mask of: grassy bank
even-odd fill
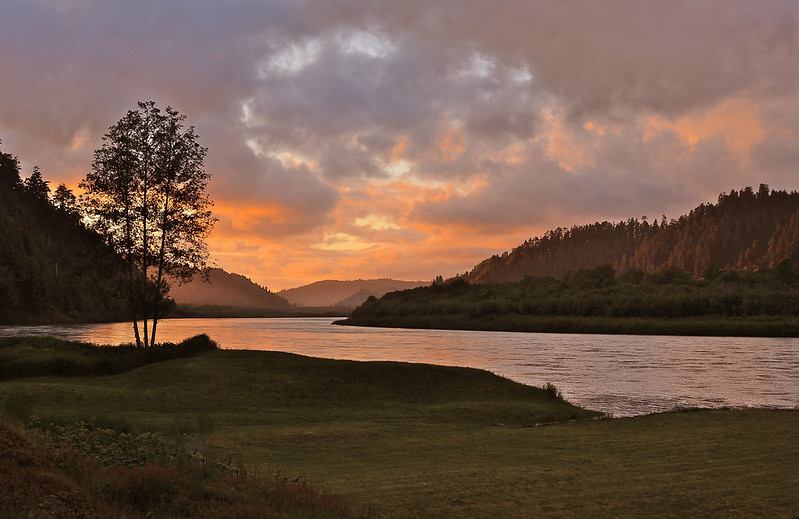
[[[159,435],[182,452],[187,449],[261,477],[321,489],[337,498],[350,517],[675,517],[680,516],[789,517],[799,499],[799,476],[792,463],[799,455],[796,439],[799,413],[788,411],[711,411],[657,415],[629,419],[593,420],[596,414],[573,407],[556,398],[555,391],[526,387],[480,370],[400,363],[333,361],[272,352],[213,350],[194,356],[149,364],[117,375],[87,377],[26,377],[0,382],[0,409],[14,420],[38,423],[38,435],[83,422],[130,435]]]
[[[105,375],[125,372],[152,363],[184,357],[190,357],[206,351],[216,350],[217,344],[206,335],[202,334],[185,340],[178,344],[163,343],[149,348],[138,348],[132,344],[113,346],[99,346],[80,342],[66,341],[50,337],[18,337],[0,338],[0,380],[37,376],[55,375],[68,377]]]

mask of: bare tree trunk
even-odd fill
[[[138,323],[136,315],[135,287],[134,280],[134,267],[131,259],[129,262],[129,294],[131,315],[136,343],[136,347],[142,347],[142,342],[139,332]]]
[[[143,243],[141,263],[142,261],[142,270],[144,278],[143,283],[142,305],[143,315],[143,326],[144,344],[145,348],[150,346],[148,334],[148,312],[149,308],[148,285],[148,268],[149,264],[148,233],[149,203],[148,194],[150,171],[150,150],[146,149],[144,158],[142,215],[143,217],[143,224],[142,237]],[[150,139],[150,133],[149,118],[146,118],[147,126],[145,134],[146,139]]]
[[[156,331],[158,315],[158,306],[162,299],[161,295],[161,285],[163,277],[166,247],[166,243],[169,209],[171,190],[171,180],[168,179],[164,189],[164,199],[162,215],[161,230],[161,240],[158,258],[158,267],[156,279],[155,295],[153,317],[153,323],[151,344],[155,344]]]
[[[161,295],[161,291],[160,287],[162,274],[160,265],[157,276],[156,285],[153,290],[153,296],[152,307],[153,311],[152,320],[152,326],[150,344],[155,346],[157,324],[159,319],[158,310],[158,306],[162,298]]]
[[[158,314],[157,316],[158,311],[156,306],[152,320],[152,324],[151,337],[150,344],[153,345],[155,344],[156,332],[158,320]]]
[[[125,212],[126,216],[125,227],[125,237],[127,250],[128,276],[129,302],[131,316],[137,348],[143,346],[139,332],[138,323],[136,315],[135,284],[135,268],[134,257],[132,253],[131,221],[129,201],[126,200]]]

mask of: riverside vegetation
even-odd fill
[[[217,350],[207,337],[198,337],[148,358],[142,349],[115,350],[45,338],[9,338],[0,340],[1,363],[15,365],[0,382],[0,478],[0,516],[25,517],[49,514],[76,517],[403,517],[788,517],[799,500],[799,476],[793,462],[799,455],[795,432],[799,423],[797,411],[729,410],[671,413],[626,419],[596,420],[598,414],[564,403],[555,388],[531,388],[476,369],[384,362],[333,361],[274,352]]]
[[[461,277],[408,291],[390,293],[379,299],[371,298],[353,312],[350,318],[338,322],[344,324],[374,326],[552,332],[755,336],[799,336],[799,274],[787,259],[773,269],[762,269],[756,272],[707,270],[699,280],[674,267],[654,274],[631,269],[618,276],[609,265],[568,271],[562,280],[551,277],[529,277],[520,282],[471,284]]]

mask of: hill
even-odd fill
[[[340,324],[374,326],[551,332],[752,336],[799,336],[799,193],[770,190],[763,184],[755,194],[750,187],[720,195],[717,204],[703,204],[677,220],[605,222],[552,230],[517,247],[512,252],[486,259],[465,275],[403,292],[369,299]]]
[[[169,294],[178,304],[226,306],[241,308],[270,309],[287,309],[292,306],[286,299],[253,282],[248,278],[238,274],[230,273],[218,268],[211,268],[206,270],[207,280],[202,276],[196,276],[191,282],[181,285],[173,282]]]
[[[336,306],[353,308],[364,302],[370,296],[381,297],[385,294],[391,292],[410,289],[429,284],[428,282],[402,281],[387,279],[373,279],[371,280],[356,280],[344,281],[328,280],[320,281],[296,288],[281,291],[277,293],[294,305],[312,307],[319,307]]]
[[[105,245],[100,237],[82,226],[75,207],[75,197],[63,184],[52,193],[37,167],[28,179],[21,180],[19,163],[16,157],[0,151],[0,324],[11,324],[51,322],[124,320],[128,316],[120,282],[123,266],[120,259]]]
[[[570,270],[610,265],[617,273],[635,269],[650,273],[676,268],[700,278],[708,271],[725,270],[755,270],[775,267],[786,258],[795,264],[799,262],[799,192],[769,191],[768,185],[761,184],[756,192],[750,187],[720,195],[716,204],[703,204],[677,219],[648,222],[634,218],[614,223],[608,221],[551,230],[539,237],[531,238],[509,252],[486,259],[464,277],[471,283],[520,281],[527,276],[553,276],[560,279]]]

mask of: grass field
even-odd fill
[[[334,495],[349,508],[350,517],[414,518],[447,517],[799,517],[799,411],[729,410],[672,413],[625,419],[604,419],[554,398],[555,391],[526,387],[479,370],[384,362],[368,363],[316,359],[274,352],[216,350],[190,357],[158,362],[112,376],[24,377],[0,382],[0,408],[9,419],[46,425],[91,422],[132,434],[155,434],[253,473],[311,486]],[[0,341],[3,358],[40,357],[34,340],[21,348]]]

